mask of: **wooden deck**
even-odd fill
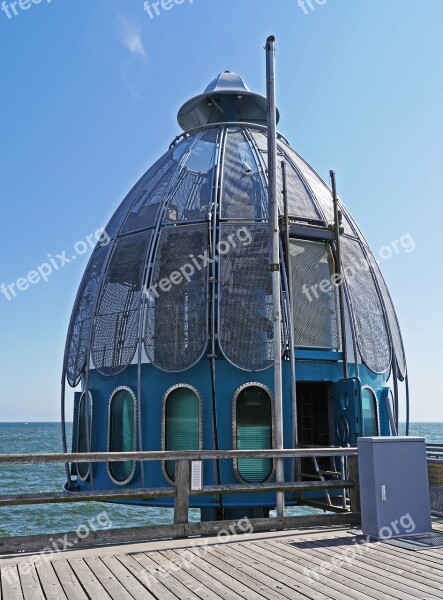
[[[226,600],[231,599],[260,600],[301,599],[366,600],[370,599],[425,600],[443,598],[443,548],[415,552],[384,544],[356,544],[356,538],[344,526],[268,533],[255,533],[232,537],[227,543],[218,543],[216,538],[152,542],[72,551],[57,554],[49,560],[42,560],[42,556],[9,555],[0,557],[1,587],[0,600],[106,600],[155,599],[162,600]],[[443,531],[443,522],[439,521],[434,528]]]

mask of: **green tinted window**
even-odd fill
[[[376,407],[376,398],[373,392],[368,388],[364,388],[362,391],[362,435],[365,437],[378,436],[377,408]]]
[[[90,393],[88,393],[88,402],[84,393],[83,393],[80,400],[78,414],[78,438],[77,451],[80,453],[86,453],[91,451],[92,414],[92,398]],[[78,475],[83,479],[87,479],[89,472],[89,463],[77,463],[77,469]]]
[[[272,403],[269,395],[263,388],[256,386],[249,386],[241,391],[236,400],[236,444],[238,450],[272,449]],[[272,472],[273,466],[272,459],[238,459],[238,472],[243,479],[248,482],[262,482],[268,479]]]
[[[165,449],[168,451],[195,450],[199,450],[200,446],[200,434],[199,399],[196,394],[192,389],[186,387],[182,387],[174,390],[169,394],[166,400],[165,413]],[[167,473],[171,480],[175,479],[175,461],[166,461],[165,465]]]
[[[130,452],[135,451],[135,442],[136,438],[135,425],[136,421],[135,398],[129,390],[121,389],[116,392],[113,397],[110,404],[110,415],[109,452]],[[124,462],[110,462],[109,467],[112,477],[119,482],[125,482],[131,477],[134,467],[134,461],[126,461]]]

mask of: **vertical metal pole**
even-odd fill
[[[406,436],[409,436],[410,430],[410,401],[409,384],[408,373],[407,371],[405,376],[406,396]]]
[[[267,39],[266,48],[266,67],[268,114],[268,178],[269,216],[271,243],[271,252],[270,269],[272,277],[273,309],[274,361],[274,390],[275,412],[275,444],[277,449],[283,449],[283,413],[282,398],[281,329],[281,309],[280,292],[281,286],[280,259],[280,239],[278,215],[277,162],[277,143],[276,118],[277,114],[275,92],[275,37],[271,36]],[[285,505],[284,492],[277,492],[277,518],[283,518]],[[279,484],[284,481],[284,463],[282,458],[277,458],[276,463],[276,480]]]
[[[341,251],[340,228],[340,223],[335,172],[331,170],[330,174],[333,198],[335,231],[335,250],[336,274],[339,279],[339,294],[340,320],[342,347],[343,367],[344,380],[348,378],[347,342],[347,340],[344,296],[342,274]]]
[[[289,330],[289,344],[290,342],[289,354],[291,369],[291,387],[292,409],[292,448],[297,448],[298,444],[297,385],[295,358],[295,324],[293,319],[292,276],[290,249],[289,212],[288,201],[287,174],[286,166],[286,162],[282,161],[281,165],[282,171],[283,192],[285,235],[286,271],[283,268],[283,284],[286,288],[288,312]],[[300,470],[300,459],[294,459],[292,469],[294,481],[298,481]]]

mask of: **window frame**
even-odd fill
[[[132,451],[136,452],[137,438],[137,427],[138,423],[137,418],[137,400],[136,395],[130,387],[126,386],[120,386],[115,388],[111,394],[108,403],[108,415],[107,438],[107,451],[111,452],[110,448],[111,438],[111,417],[112,401],[119,391],[128,391],[132,397],[134,404],[134,442]],[[133,461],[133,467],[130,475],[125,481],[119,481],[113,476],[110,465],[110,460],[106,464],[108,476],[114,484],[121,487],[129,484],[133,479],[135,475],[137,465],[136,461]]]
[[[162,451],[167,451],[166,446],[166,405],[168,398],[175,390],[184,388],[189,389],[194,393],[198,401],[198,433],[199,439],[198,446],[198,450],[202,450],[202,399],[198,389],[189,384],[180,383],[173,386],[171,386],[165,393],[162,400],[162,435],[161,445]],[[161,463],[162,472],[167,482],[175,486],[175,481],[170,478],[166,468],[166,460],[162,460]]]
[[[80,421],[81,417],[81,407],[83,400],[84,402],[86,392],[83,391],[80,397],[78,406],[77,427],[77,452],[79,452],[80,433],[81,427]],[[89,425],[89,446],[91,452],[92,444],[93,422],[94,406],[94,402],[92,394],[90,390],[88,390],[88,396],[90,401],[91,407],[91,417]],[[79,464],[76,465],[77,478],[81,481],[85,482],[89,480],[90,476],[91,464],[86,463],[88,466],[86,475],[83,477],[80,473],[79,468]]]
[[[377,430],[376,437],[380,436],[380,421],[379,406],[378,397],[376,391],[369,385],[363,385],[361,389],[361,437],[375,437],[373,436],[366,436],[364,432],[364,428],[363,405],[363,394],[364,390],[369,390],[373,396],[373,400],[375,404],[375,417]]]
[[[262,383],[256,382],[249,382],[239,387],[234,393],[232,405],[232,436],[233,450],[238,450],[237,437],[237,410],[236,412],[238,398],[244,390],[250,387],[258,387],[264,390],[268,395],[271,405],[271,440],[272,448],[275,448],[275,406],[274,397],[270,389]],[[238,458],[233,458],[233,465],[234,473],[239,482],[249,484],[250,482],[246,481],[241,475],[238,469]],[[271,458],[272,462],[272,468],[269,477],[260,483],[268,483],[274,478],[276,469],[275,460]]]

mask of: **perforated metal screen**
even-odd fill
[[[246,245],[239,243],[219,259],[219,343],[224,356],[236,366],[247,371],[257,371],[266,369],[272,365],[274,356],[273,341],[272,281],[269,266],[269,225],[265,223],[249,223],[245,225],[250,234],[250,242]],[[240,224],[220,224],[220,240],[228,240],[230,235],[236,239]]]
[[[326,243],[295,240],[290,240],[292,300],[295,342],[298,347],[310,347],[334,349],[338,349],[340,344],[338,294],[337,287],[331,284],[331,277],[334,272],[334,262],[330,248]]]
[[[283,181],[281,163],[284,159],[286,163],[288,207],[289,216],[316,220],[321,219],[321,215],[315,206],[315,202],[293,165],[282,144],[277,144],[278,156],[277,183],[279,203],[281,215],[284,211],[282,190],[283,192]],[[255,131],[251,130],[251,134],[267,165],[267,135],[263,132]]]
[[[137,347],[142,283],[143,274],[152,235],[152,231],[148,231],[118,239],[105,278],[96,314],[92,352],[94,364],[98,371],[105,375],[114,375],[120,372],[131,363]]]
[[[195,139],[192,137],[184,140],[168,152],[163,161],[150,175],[136,201],[133,205],[129,213],[122,229],[122,233],[130,233],[141,229],[148,228],[154,225],[162,202],[166,200],[168,194],[171,187],[177,176],[177,173],[183,157]]]
[[[213,186],[215,175],[215,161],[219,131],[215,129],[211,129],[202,133],[194,145],[191,152],[180,171],[178,178],[169,196],[169,202],[165,220],[170,223],[178,221],[206,221],[208,213],[211,212],[213,197]]]
[[[161,233],[149,289],[146,294],[145,349],[149,360],[160,369],[170,372],[180,372],[193,366],[203,355],[207,345],[208,335],[208,224],[199,224],[165,228]]]
[[[101,281],[103,267],[110,250],[110,244],[95,250],[90,260],[82,280],[73,310],[70,328],[68,332],[65,354],[65,359],[68,383],[73,387],[77,386],[81,374],[85,366],[88,348],[93,313]]]
[[[291,148],[285,144],[280,144],[284,150],[288,157],[305,179],[315,196],[316,200],[328,223],[332,223],[334,219],[333,203],[332,198],[332,193],[316,172]]]
[[[385,373],[390,367],[391,351],[388,334],[385,323],[381,302],[367,261],[359,242],[343,236],[342,241],[342,258],[343,268],[350,296],[351,303],[356,325],[358,346],[365,364],[373,371],[377,373]]]
[[[222,182],[221,209],[221,217],[232,219],[237,218],[253,220],[267,218],[267,196],[258,167],[257,162],[251,150],[250,144],[242,129],[228,128],[225,147],[224,164]]]

